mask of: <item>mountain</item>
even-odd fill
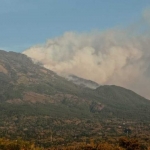
[[[93,81],[84,79],[80,77],[74,75],[70,75],[66,78],[70,81],[71,81],[75,84],[85,87],[92,88],[90,89],[95,89],[100,86],[99,84]]]
[[[12,52],[6,52],[1,50],[0,53],[0,126],[0,136],[14,139],[18,137],[25,139],[31,139],[37,143],[41,143],[46,146],[53,142],[55,144],[82,139],[84,137],[97,137],[111,136],[117,136],[124,135],[124,131],[123,128],[131,127],[133,135],[137,133],[137,124],[144,123],[145,132],[150,133],[148,129],[150,117],[150,101],[137,94],[130,90],[114,85],[108,85],[100,86],[95,89],[91,89],[86,87],[74,84],[72,81],[69,81],[64,78],[59,76],[52,71],[32,62],[32,60],[23,54]],[[87,82],[96,85],[98,85],[91,81]],[[51,143],[49,139],[51,136]],[[81,79],[84,81],[88,81]]]

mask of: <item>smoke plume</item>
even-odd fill
[[[83,78],[92,80],[100,84],[113,84],[125,87],[130,89],[140,94],[145,97],[150,99],[150,38],[148,34],[149,32],[149,21],[150,16],[148,11],[144,11],[142,19],[146,22],[143,27],[138,27],[138,31],[133,30],[133,26],[127,29],[118,29],[114,28],[103,32],[95,31],[89,33],[85,33],[65,32],[62,36],[50,39],[43,45],[37,45],[30,48],[22,52],[37,61],[42,62],[43,66],[47,68],[54,71],[59,74],[65,76],[71,74],[78,76]]]

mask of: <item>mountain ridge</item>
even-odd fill
[[[27,137],[37,142],[43,143],[36,134],[41,135],[44,133],[43,139],[48,140],[51,128],[54,131],[53,136],[57,139],[61,138],[75,140],[74,137],[82,138],[85,136],[89,137],[102,135],[107,133],[109,136],[124,135],[123,129],[125,126],[122,124],[126,123],[126,127],[132,128],[134,134],[136,134],[136,124],[142,121],[146,124],[146,128],[149,124],[150,116],[150,101],[130,90],[114,85],[102,85],[94,89],[92,89],[75,84],[58,75],[54,72],[32,62],[32,60],[23,54],[11,52],[0,51],[0,111],[1,109],[0,118],[0,136],[21,137],[24,139]],[[109,122],[109,127],[107,127],[106,122]],[[121,125],[121,129],[117,128]]]
[[[32,60],[25,55],[20,53],[0,51],[0,77],[1,84],[7,86],[9,93],[5,90],[5,96],[7,93],[8,95],[6,99],[10,102],[13,98],[13,95],[18,94],[18,96],[14,97],[14,98],[23,99],[28,102],[31,96],[31,101],[35,96],[37,100],[39,98],[36,97],[41,97],[41,99],[45,100],[44,104],[49,99],[54,99],[56,100],[52,100],[48,101],[58,101],[56,99],[60,99],[61,99],[62,102],[70,93],[70,97],[78,97],[80,99],[92,99],[95,101],[91,96],[87,96],[90,92],[92,96],[95,93],[94,97],[96,96],[101,98],[103,103],[110,103],[110,101],[114,102],[115,104],[120,103],[120,105],[124,102],[129,103],[133,102],[134,104],[132,105],[136,105],[136,101],[142,99],[141,103],[146,100],[147,103],[147,99],[146,99],[132,91],[119,86],[111,85],[106,85],[100,86],[95,89],[92,90],[85,88],[81,85],[77,85],[73,83],[70,81],[68,81],[64,78],[59,76],[55,73],[54,72],[43,67],[33,63]],[[99,85],[93,81],[85,80],[81,78],[82,81],[93,83],[97,85]],[[1,94],[0,96],[2,97],[2,92],[4,89],[1,85]],[[75,76],[75,78],[81,79],[80,78]],[[61,95],[60,98],[56,95]],[[37,101],[37,102],[40,102],[40,98]],[[19,96],[18,92],[21,95]],[[107,99],[108,100],[103,100],[103,99]],[[12,95],[10,94],[12,91]]]

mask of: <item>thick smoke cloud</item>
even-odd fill
[[[45,67],[56,72],[61,75],[65,76],[71,74],[87,79],[93,80],[100,84],[113,84],[125,87],[130,89],[150,99],[150,38],[148,34],[148,28],[146,28],[147,33],[143,28],[136,32],[132,33],[131,28],[126,30],[113,29],[102,32],[96,31],[88,33],[82,33],[68,32],[61,36],[56,38],[50,39],[43,45],[34,46],[22,52],[32,58],[36,61],[42,62]],[[147,14],[149,13],[145,11],[144,15],[146,19],[150,18]]]

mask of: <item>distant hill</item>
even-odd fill
[[[56,139],[62,137],[66,138],[70,137],[70,139],[74,137],[93,136],[103,134],[102,129],[107,133],[122,134],[121,130],[116,130],[116,126],[121,126],[125,122],[130,122],[129,126],[134,130],[133,124],[141,121],[147,123],[150,119],[150,101],[137,94],[130,90],[113,85],[98,86],[98,84],[92,81],[88,81],[72,75],[73,82],[57,75],[56,73],[32,62],[32,60],[23,54],[12,52],[7,52],[0,50],[0,111],[1,109],[0,118],[0,136],[20,137],[34,139],[39,142],[37,134],[46,139],[53,130],[53,135]],[[85,86],[77,85],[72,83],[80,81]],[[86,88],[90,86],[97,88],[95,89]],[[106,122],[109,122],[110,127],[105,125]],[[109,132],[108,128],[111,129]]]

